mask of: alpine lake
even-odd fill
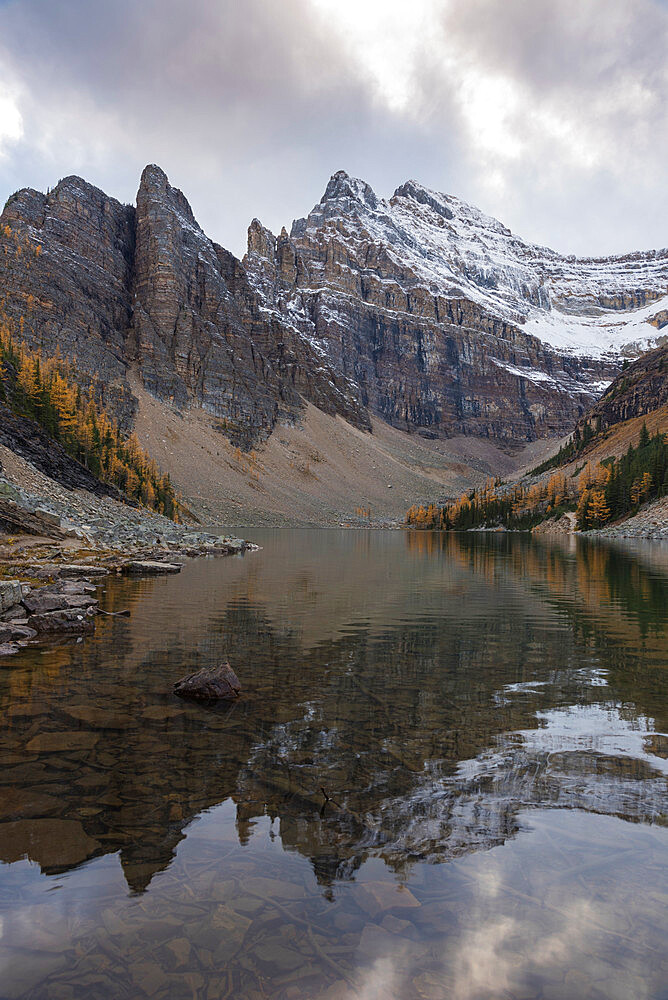
[[[668,546],[510,535],[351,530],[245,529],[262,550],[235,557],[192,560],[178,576],[145,579],[109,578],[103,584],[102,608],[131,615],[98,619],[95,636],[54,646],[25,648],[0,668],[0,998],[35,1000],[192,1000],[355,1000],[666,1000],[668,991]],[[229,659],[244,688],[239,701],[208,706],[179,700],[172,692],[174,682],[193,670]]]

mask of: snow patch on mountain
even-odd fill
[[[585,355],[589,357],[602,357],[608,354],[622,354],[635,357],[657,345],[664,333],[648,322],[656,313],[668,308],[668,295],[648,305],[621,315],[609,312],[601,316],[573,316],[555,309],[544,313],[535,310],[523,325],[525,331],[562,352]]]

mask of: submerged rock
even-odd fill
[[[7,863],[18,861],[26,855],[43,869],[55,869],[62,870],[79,864],[98,851],[101,844],[86,834],[80,822],[75,820],[43,818],[19,820],[0,824],[0,858]]]
[[[216,666],[203,668],[179,680],[174,686],[174,693],[182,697],[192,698],[198,700],[234,700],[239,697],[241,686],[236,675],[228,663]]]

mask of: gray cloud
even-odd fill
[[[477,203],[527,237],[573,252],[608,252],[665,244],[667,127],[666,118],[666,8],[656,0],[592,0],[587,5],[570,0],[505,0],[422,0],[426,29],[405,34],[411,61],[405,73],[406,102],[397,107],[370,70],[366,49],[374,41],[325,17],[311,0],[118,0],[113,4],[80,0],[15,0],[0,6],[0,200],[18,186],[47,187],[67,173],[78,172],[122,200],[132,200],[143,164],[157,161],[190,199],[199,221],[213,237],[241,254],[248,222],[255,214],[274,229],[311,209],[333,171],[342,167],[367,179],[384,196],[409,176]],[[22,118],[22,137],[3,127],[3,95],[17,106]]]

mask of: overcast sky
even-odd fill
[[[78,173],[121,200],[134,202],[139,175],[146,162],[158,162],[188,198],[206,233],[239,255],[244,251],[247,225],[255,215],[275,231],[311,209],[337,168],[364,178],[385,198],[408,177],[475,203],[523,236],[567,253],[598,254],[668,246],[668,0],[186,0],[0,0],[0,202],[20,186],[46,189],[67,174]]]

